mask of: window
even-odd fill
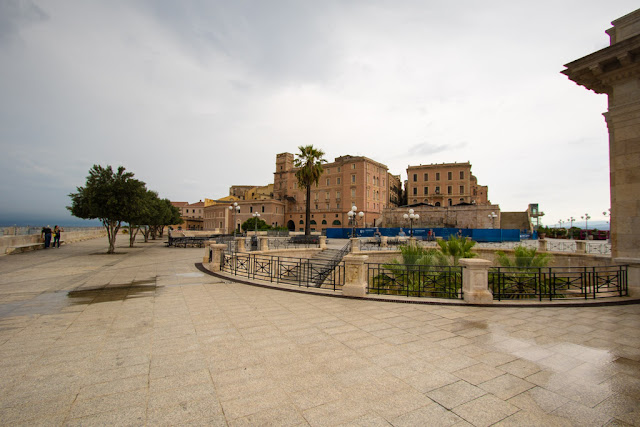
[[[464,171],[460,171],[460,179],[464,179]]]
[[[250,213],[254,212],[253,211],[253,206],[250,206]]]
[[[459,191],[460,189],[460,193],[461,195],[464,194],[464,186],[460,186]]]
[[[354,174],[352,175],[351,176],[351,183],[356,183],[356,175]]]
[[[416,182],[417,180],[417,174],[413,174],[413,182]]]
[[[341,196],[341,192],[340,191],[336,191],[336,200],[340,200]]]
[[[337,172],[341,172],[341,167],[337,167]]]
[[[351,190],[351,197],[354,198],[356,197],[356,190],[357,189],[353,188]]]
[[[438,171],[436,174],[436,181],[439,181],[440,179],[440,174]]]
[[[417,195],[417,187],[413,187],[413,195]]]
[[[435,187],[435,192],[436,194],[440,194],[440,187],[438,186]]]
[[[326,225],[327,223],[327,221],[326,220],[322,220],[322,225]]]
[[[428,173],[424,173],[424,181],[428,181]]]
[[[351,169],[355,169],[356,167],[356,166],[354,162],[351,166]]]
[[[448,172],[448,178],[447,178],[448,180],[452,180],[452,172]]]
[[[334,220],[332,224],[332,225],[336,226],[337,224],[337,226],[341,225],[341,222],[338,220]]]
[[[452,186],[448,186],[447,189],[448,194],[452,194]]]
[[[341,178],[339,177],[337,177],[337,184],[340,185],[341,183]]]
[[[330,178],[327,178],[326,181],[326,185],[329,186],[330,186]]]

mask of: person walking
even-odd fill
[[[41,233],[41,237],[44,237],[44,247],[45,249],[50,247],[51,240],[52,236],[52,231],[49,225],[46,225],[48,226],[42,228]]]
[[[52,247],[56,247],[59,248],[60,246],[61,232],[64,230],[57,225],[54,226],[53,235],[53,243]]]

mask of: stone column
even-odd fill
[[[358,238],[350,238],[350,251],[351,253],[355,253],[360,252],[360,242]]]
[[[604,115],[609,134],[610,193],[611,201],[610,232],[612,248],[612,258],[622,258],[635,265],[640,263],[640,175],[638,171],[640,167],[640,62],[637,57],[640,46],[640,8],[612,22],[613,27],[606,31],[610,38],[610,46],[564,65],[568,68],[561,72],[578,84],[599,94],[606,94],[608,98],[608,110]]]
[[[468,303],[479,304],[493,304],[493,295],[488,286],[488,270],[492,264],[490,261],[476,258],[465,258],[458,261],[463,267],[463,293],[464,301]]]
[[[209,266],[209,270],[215,272],[220,271],[222,267],[223,257],[225,251],[228,245],[224,244],[216,244],[214,243],[209,245],[208,249],[211,251],[212,255],[210,263],[208,260],[208,253],[207,256],[207,262]]]
[[[586,246],[587,242],[585,241],[580,240],[576,241],[576,253],[585,254],[586,252]]]
[[[260,236],[259,239],[259,250],[262,251],[267,251],[269,250],[268,245],[268,237],[266,236]]]
[[[246,252],[245,243],[245,238],[243,237],[236,237],[236,251],[239,252]]]
[[[617,258],[613,260],[619,264],[624,264],[628,265],[627,278],[628,289],[630,297],[640,297],[640,262],[635,258]]]
[[[417,247],[417,239],[414,237],[410,237],[408,243],[409,246],[413,247]]]
[[[319,236],[319,247],[322,251],[323,250],[327,249],[327,238],[328,237],[320,235],[322,236]]]
[[[538,242],[538,249],[536,249],[540,252],[546,252],[547,250],[547,241],[544,239],[539,239]]]
[[[381,239],[380,244],[381,247],[388,247],[388,237],[386,236],[381,236],[380,239]]]
[[[343,295],[355,297],[365,297],[367,293],[367,288],[365,264],[364,264],[368,257],[367,255],[360,255],[348,254],[343,259],[345,263],[345,283],[342,289]]]

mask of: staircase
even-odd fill
[[[349,251],[349,243],[341,249],[326,249],[318,253],[308,260],[311,267],[309,272],[310,276],[308,281],[316,287],[320,288],[328,276],[332,273],[336,266],[340,263],[342,259]]]

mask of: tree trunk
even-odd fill
[[[104,220],[103,224],[107,230],[109,244],[109,248],[107,254],[111,254],[115,253],[115,246],[117,235],[121,225],[120,221],[108,221]]]
[[[311,202],[310,198],[311,196],[311,192],[310,185],[306,187],[306,202],[305,223],[305,236],[311,235],[310,234],[310,210]]]
[[[128,247],[134,247],[134,245],[135,239],[139,231],[139,227],[129,224],[129,234],[130,246]],[[135,226],[135,233],[133,233],[133,229]]]

